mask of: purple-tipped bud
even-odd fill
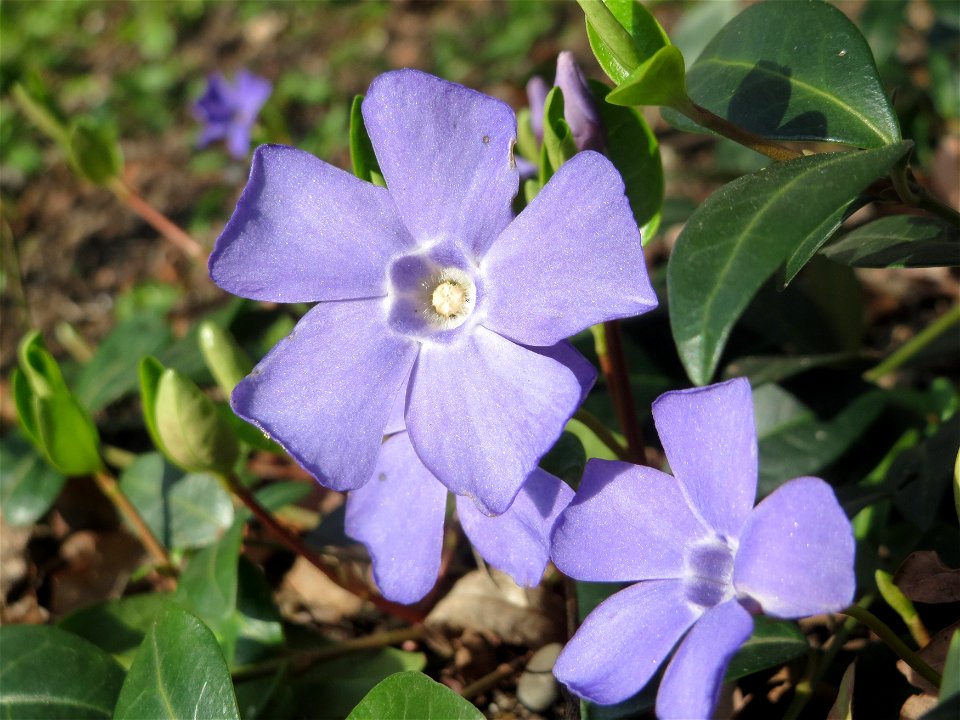
[[[533,76],[528,82],[526,88],[530,113],[530,123],[533,131],[538,140],[542,141],[543,137],[543,117],[546,98],[550,89],[545,80],[540,76]]]
[[[575,143],[579,151],[590,150],[603,151],[605,144],[603,127],[591,92],[585,78],[572,53],[568,51],[563,51],[558,55],[555,85],[562,90],[564,101],[564,116],[573,134]]]

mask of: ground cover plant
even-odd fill
[[[955,717],[960,707],[960,419],[958,415],[960,215],[960,17],[955,4],[921,0],[644,3],[631,0],[581,0],[577,3],[3,3],[0,186],[3,192],[2,615],[0,629],[0,706],[5,717],[404,718]]]

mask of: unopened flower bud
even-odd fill
[[[593,97],[585,78],[572,53],[564,50],[558,55],[555,85],[562,90],[564,101],[564,117],[570,127],[578,150],[591,150],[602,151],[605,144],[603,128]]]
[[[540,76],[533,76],[528,82],[526,86],[527,95],[530,112],[530,124],[538,141],[542,141],[543,137],[543,117],[546,98],[550,89],[545,80]]]

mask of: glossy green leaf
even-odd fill
[[[362,94],[354,97],[351,107],[349,127],[349,143],[353,172],[358,178],[381,186],[385,185],[371,142],[364,125],[361,109],[363,98]]]
[[[390,676],[379,683],[370,691],[348,716],[348,720],[380,720],[384,718],[395,720],[483,720],[484,716],[475,706],[447,687],[418,672],[401,672]]]
[[[207,365],[216,381],[228,398],[234,388],[253,368],[253,363],[236,341],[231,333],[212,320],[206,320],[199,325],[198,337],[201,352]]]
[[[859,197],[854,199],[849,203],[839,208],[824,218],[820,225],[813,229],[792,253],[787,257],[784,268],[784,277],[781,287],[786,287],[796,276],[817,252],[837,231],[844,220],[865,203]]]
[[[660,224],[664,197],[664,181],[663,170],[657,138],[639,110],[613,105],[605,101],[610,89],[599,82],[589,82],[606,135],[606,149],[608,157],[620,173],[625,185],[625,191],[645,245],[655,236]]]
[[[14,720],[66,720],[109,719],[113,717],[114,705],[124,679],[123,670],[111,656],[86,640],[55,627],[26,625],[4,625],[0,629],[0,716]]]
[[[688,94],[694,102],[746,129],[766,137],[788,140],[810,139],[832,141],[864,148],[878,148],[901,140],[897,118],[879,80],[870,49],[856,26],[839,9],[818,0],[804,2],[764,2],[749,6],[719,31],[690,68],[685,80]]]
[[[140,455],[120,476],[120,487],[139,512],[158,540],[168,548],[190,548],[201,547],[214,541],[233,522],[234,514],[231,498],[214,476],[202,473],[184,473],[165,462],[163,456],[157,452]]]
[[[113,716],[114,720],[139,719],[144,718],[178,720],[185,718],[240,719],[230,674],[213,633],[197,618],[171,603],[157,619],[148,633],[128,672],[120,693]]]
[[[97,184],[104,184],[118,176],[123,167],[123,156],[114,131],[102,123],[90,117],[79,117],[71,123],[68,139],[71,164],[81,176]]]
[[[684,59],[679,49],[672,45],[668,45],[661,48],[652,56],[636,67],[622,83],[608,95],[608,102],[619,105],[642,105],[676,107],[682,106],[686,103],[685,69]]]
[[[204,548],[191,557],[178,582],[176,597],[181,604],[216,630],[233,615],[237,605],[238,571],[238,562],[243,534],[243,522],[238,518],[217,542]]]
[[[104,602],[83,608],[62,618],[58,624],[60,628],[83,638],[110,654],[125,668],[129,668],[145,636],[158,616],[172,600],[169,593],[147,593]]]
[[[9,433],[0,440],[0,503],[5,521],[17,526],[29,526],[47,512],[59,495],[65,483],[65,477],[45,462],[30,445],[17,434]]]
[[[748,640],[732,658],[726,673],[725,682],[729,682],[763,670],[781,665],[807,652],[809,648],[806,638],[794,623],[775,620],[758,615],[754,620],[754,631]]]
[[[778,164],[733,181],[714,193],[696,210],[679,237],[668,266],[668,302],[674,339],[688,376],[699,386],[710,382],[728,336],[737,319],[762,284],[812,234],[822,230],[823,219],[846,205],[909,150],[910,143],[902,143],[877,150],[816,155]]]
[[[642,62],[670,43],[669,39],[660,24],[639,0],[578,0],[585,13],[588,40],[601,67],[612,81],[619,84]]]
[[[348,716],[351,711],[376,684],[394,673],[406,671],[422,671],[427,661],[423,653],[408,653],[390,647],[377,651],[353,653],[315,664],[307,671],[290,680],[290,688],[297,707],[323,708],[324,716],[331,718],[342,718]]]
[[[160,378],[164,371],[163,365],[153,357],[149,356],[141,358],[138,370],[142,412],[147,430],[155,447],[165,453],[162,440],[157,427],[156,414],[156,396]]]
[[[203,394],[195,384],[174,369],[168,369],[160,376],[155,397],[156,428],[162,444],[161,449],[172,462],[189,471],[203,472],[207,471],[230,472],[240,453],[236,438],[229,423],[210,398]]]
[[[870,391],[860,396],[829,419],[822,419],[812,410],[778,385],[769,384],[754,388],[753,399],[758,436],[759,466],[759,494],[764,497],[782,483],[796,477],[813,474],[835,461],[867,430],[888,402],[887,396],[881,390]]]
[[[142,313],[118,324],[97,349],[92,359],[84,365],[76,382],[76,397],[91,412],[95,412],[112,402],[136,390],[138,385],[138,366],[141,358],[148,355],[154,355],[170,344],[171,332],[162,317],[153,313]]]
[[[58,394],[47,397],[33,396],[33,405],[41,442],[51,464],[60,472],[68,476],[87,475],[103,468],[99,453],[99,435],[95,426],[89,416],[72,395],[66,394]]]
[[[824,255],[834,261],[857,267],[911,267],[960,266],[960,236],[956,227],[936,217],[916,215],[895,215],[881,218],[855,229],[821,250]]]

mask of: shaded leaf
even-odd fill
[[[764,616],[756,616],[754,620],[754,630],[751,636],[732,658],[726,672],[725,681],[729,682],[769,668],[781,665],[805,653],[809,648],[806,638],[796,625],[791,622],[773,620]]]
[[[395,720],[481,720],[485,717],[475,706],[447,687],[418,672],[409,671],[394,674],[378,683],[349,714],[348,720],[380,720],[384,718]]]
[[[55,627],[24,625],[7,625],[0,628],[0,644],[3,650],[0,654],[0,713],[4,718],[30,720],[82,720],[97,718],[108,720],[113,716],[114,705],[124,679],[123,669],[109,655],[88,641]]]
[[[0,502],[5,520],[13,525],[23,526],[32,524],[46,513],[58,497],[67,479],[45,462],[29,444],[19,436],[11,433],[0,439]]]
[[[912,215],[895,215],[881,218],[855,229],[821,250],[824,255],[834,261],[857,267],[911,267],[960,266],[960,238],[956,227],[936,217]]]
[[[877,150],[816,155],[778,164],[731,182],[713,194],[696,210],[679,237],[668,266],[668,301],[673,335],[686,371],[697,385],[709,383],[733,324],[767,278],[811,235],[823,231],[823,219],[842,208],[875,179],[888,171],[891,165],[908,152],[910,143],[902,143]]]
[[[79,117],[72,122],[69,130],[68,145],[71,163],[76,171],[83,177],[97,184],[104,184],[118,176],[123,167],[123,155],[113,129],[90,117]]]
[[[960,631],[955,631],[952,636],[943,670],[943,682],[940,689],[939,700],[943,702],[960,695]]]
[[[180,548],[200,547],[215,541],[223,530],[233,522],[234,513],[230,496],[214,476],[202,473],[185,474],[167,463],[159,453],[148,453],[137,457],[135,461],[123,471],[120,480],[121,489],[134,505],[157,538],[167,547]]]
[[[91,412],[95,412],[112,402],[136,390],[138,385],[138,369],[141,357],[154,355],[170,344],[171,333],[162,317],[154,313],[142,313],[120,322],[97,348],[92,359],[84,365],[77,380],[76,397]]]
[[[238,518],[218,542],[199,551],[190,560],[180,577],[177,589],[177,600],[197,615],[215,630],[233,614],[237,604],[238,562],[243,532],[243,522]]]
[[[856,662],[849,665],[845,671],[842,678],[837,697],[827,716],[827,720],[853,720],[852,707],[854,691],[855,675]]]
[[[129,668],[145,636],[158,616],[170,602],[171,595],[166,593],[148,593],[104,602],[78,610],[62,618],[58,624],[60,628],[86,639],[110,654],[125,668]]]
[[[232,624],[235,631],[235,647],[231,665],[240,666],[258,661],[274,654],[275,649],[284,644],[284,635],[281,616],[274,600],[272,590],[262,570],[246,557],[240,556],[238,568],[238,584],[236,608]]]
[[[894,502],[897,508],[908,520],[921,529],[926,530],[930,528],[939,514],[940,508],[951,482],[957,450],[957,439],[960,435],[960,415],[954,415],[938,427],[932,436],[926,439],[923,443],[900,454],[894,461],[887,476],[887,483],[894,489]]]
[[[721,29],[690,68],[686,78],[688,94],[693,101],[737,125],[766,137],[788,140],[826,140],[864,148],[878,148],[901,140],[895,113],[881,85],[869,47],[855,25],[838,9],[819,0],[812,2],[768,2],[751,5]]]
[[[230,674],[213,634],[200,620],[172,604],[156,620],[128,672],[118,699],[113,717],[117,720],[148,718],[178,720],[182,718],[240,718]]]
[[[642,244],[647,244],[656,234],[660,224],[664,197],[664,183],[663,170],[657,138],[640,112],[635,109],[613,105],[605,101],[610,89],[599,82],[590,82],[590,88],[594,95],[602,124],[606,133],[606,150],[608,156],[623,178],[626,193],[636,222],[641,230]]]
[[[768,383],[778,383],[815,368],[843,365],[862,358],[860,353],[848,352],[850,353],[829,353],[817,355],[792,356],[747,356],[739,358],[728,365],[723,371],[722,376],[724,380],[736,377],[747,376],[755,388]]]

